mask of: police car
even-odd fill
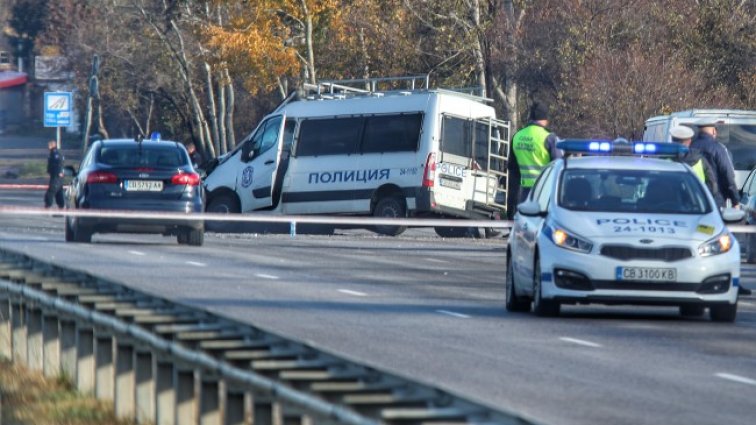
[[[533,311],[540,316],[557,316],[562,304],[627,304],[677,306],[683,316],[702,316],[708,307],[712,321],[735,321],[740,273],[740,252],[737,241],[724,224],[741,220],[744,212],[733,209],[719,211],[710,193],[687,165],[668,159],[688,151],[684,146],[666,143],[629,142],[619,138],[614,141],[590,141],[566,140],[557,144],[568,156],[551,163],[543,170],[528,198],[518,206],[507,248],[506,309],[512,311]]]

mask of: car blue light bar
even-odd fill
[[[567,153],[577,153],[593,155],[600,155],[604,154],[615,155],[661,156],[678,156],[684,154],[689,151],[687,147],[676,143],[628,141],[625,139],[620,138],[613,141],[607,140],[592,140],[570,139],[561,140],[557,143],[557,147]]]
[[[161,134],[158,132],[152,132],[150,139],[153,141],[160,141],[161,139]]]

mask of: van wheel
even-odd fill
[[[229,214],[236,214],[240,213],[240,207],[236,198],[227,194],[222,194],[211,199],[206,208],[206,211],[210,213]],[[207,230],[218,232],[227,232],[232,231],[236,223],[213,220],[209,220],[205,222]]]
[[[434,227],[434,229],[438,236],[446,238],[461,238],[470,236],[470,228],[462,227],[439,227]]]
[[[385,218],[402,218],[406,217],[406,208],[402,199],[394,197],[389,197],[380,199],[377,203],[373,213],[374,217]],[[398,236],[406,230],[406,226],[376,225],[373,230],[377,233],[389,236]]]

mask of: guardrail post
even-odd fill
[[[77,347],[77,333],[76,324],[73,320],[60,319],[60,369],[60,374],[71,380],[72,383],[76,383]]]
[[[42,310],[35,306],[27,306],[27,364],[30,369],[36,371],[43,371],[44,365],[43,358]]]
[[[172,363],[168,361],[164,361],[156,360],[156,395],[157,425],[176,425],[176,411],[175,407],[176,399],[174,380],[174,368]]]
[[[187,424],[195,425],[199,423],[198,407],[197,398],[198,393],[196,372],[192,369],[176,369],[176,415],[177,423],[182,425]]]
[[[114,340],[112,336],[105,334],[101,335],[97,334],[95,342],[96,376],[95,377],[95,397],[102,400],[108,400],[112,401],[114,397],[114,365],[113,344]]]
[[[221,405],[222,401],[220,394],[220,385],[218,379],[210,376],[203,376],[201,380],[200,395],[200,425],[222,425]]]
[[[46,377],[58,377],[60,374],[60,346],[59,323],[57,316],[44,314],[43,317],[43,328],[42,332],[43,338],[43,364],[44,362],[43,372]]]
[[[82,328],[77,329],[77,366],[76,364],[77,377],[76,381],[78,390],[85,394],[93,394],[95,385],[95,369],[94,346],[94,329]]]
[[[13,350],[13,355],[12,359],[14,363],[25,365],[27,361],[27,343],[26,314],[25,307],[22,301],[11,301],[12,344]]]
[[[135,355],[135,377],[136,381],[135,386],[135,400],[136,420],[138,424],[151,423],[155,423],[157,419],[155,405],[155,376],[153,364],[153,357],[152,352],[136,350]]]
[[[117,418],[132,419],[136,413],[135,406],[135,355],[133,346],[128,344],[116,343],[115,377],[114,400],[115,404],[114,408]]]
[[[10,298],[5,292],[0,295],[0,356],[11,360],[13,355],[12,346],[12,328],[11,307]]]

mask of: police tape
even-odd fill
[[[512,221],[504,220],[432,219],[408,218],[392,218],[345,216],[307,215],[276,215],[260,213],[238,214],[210,213],[191,213],[144,211],[72,209],[53,209],[29,207],[0,206],[0,215],[64,217],[141,220],[202,221],[250,223],[293,223],[368,226],[446,227],[512,228]]]

